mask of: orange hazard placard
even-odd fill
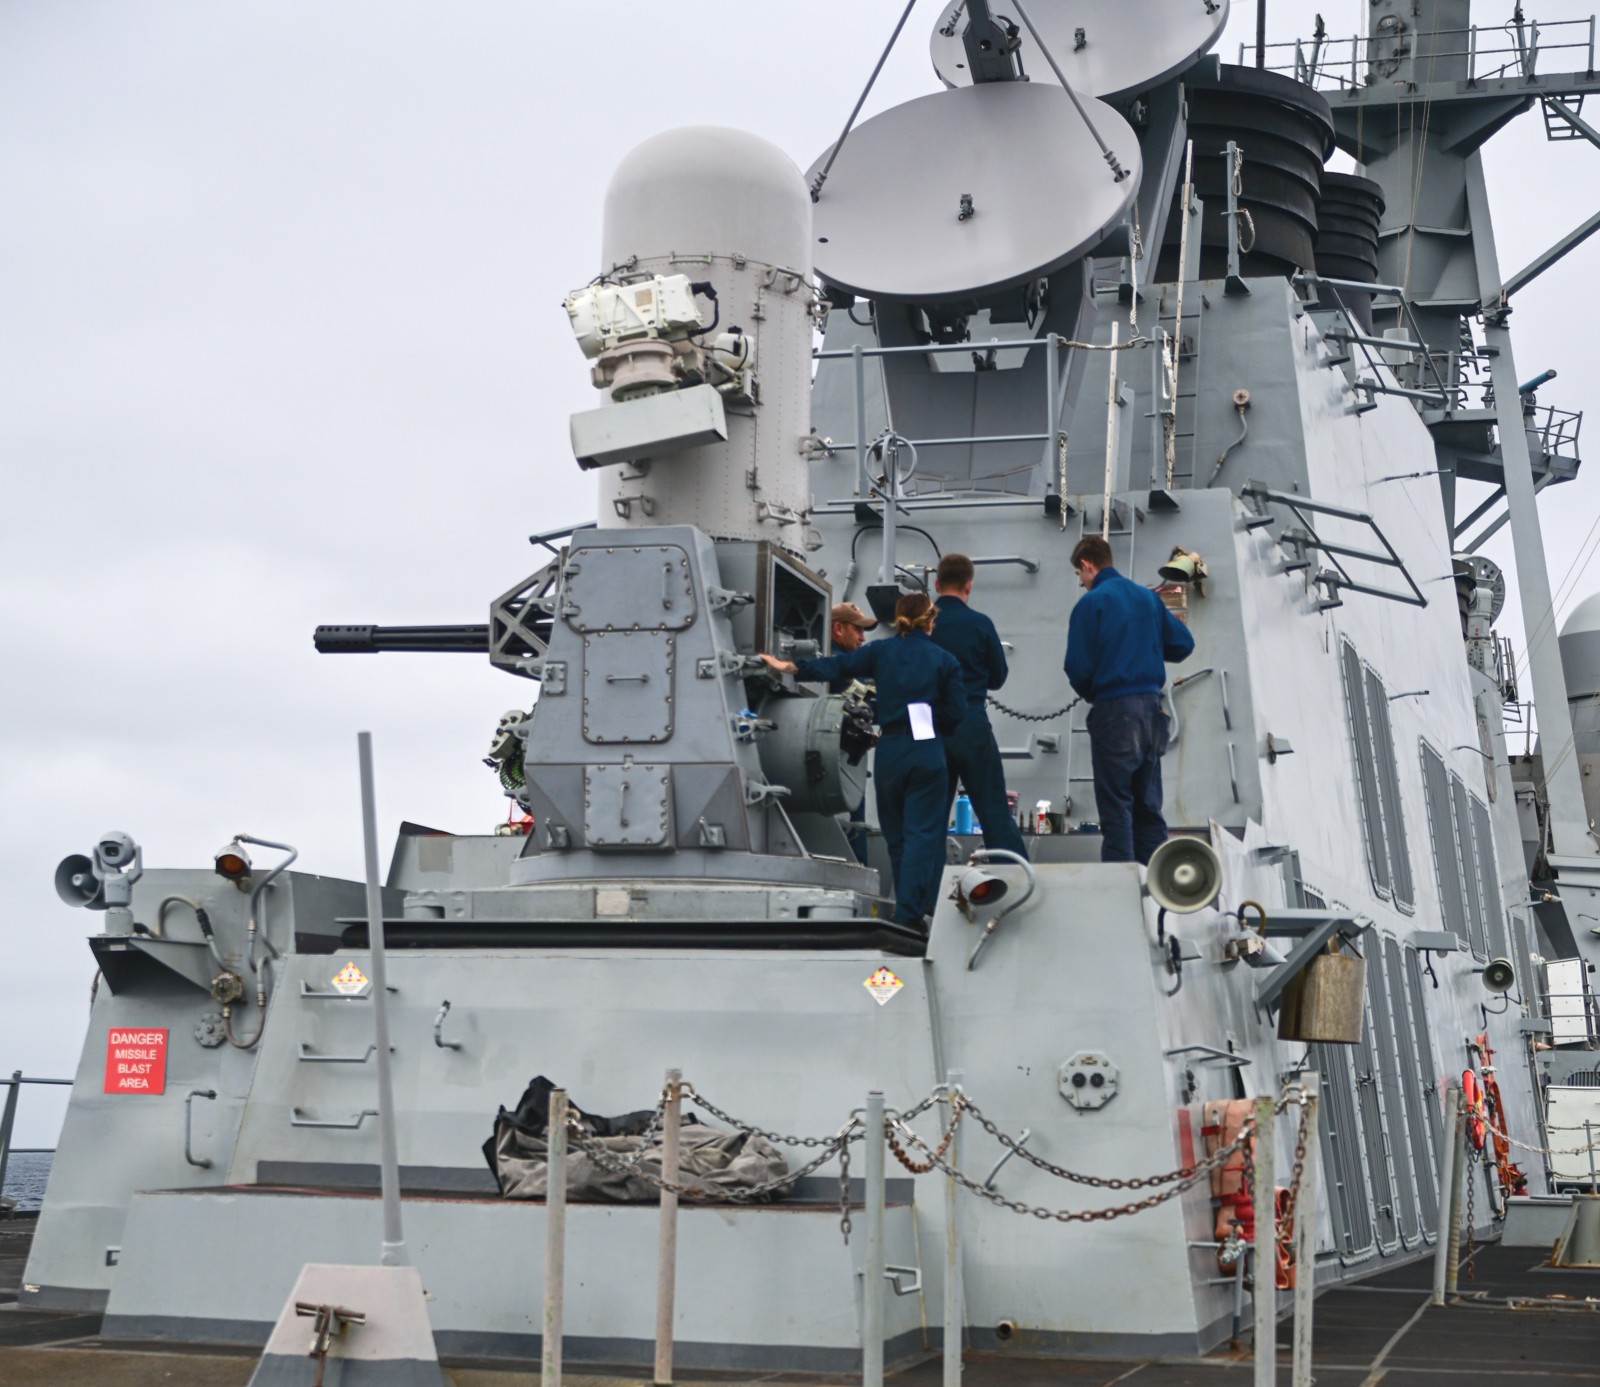
[[[164,1093],[168,1034],[166,1028],[111,1028],[108,1033],[104,1089],[106,1093],[160,1094]]]

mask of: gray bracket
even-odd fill
[[[1268,936],[1287,937],[1299,936],[1299,940],[1283,964],[1264,978],[1258,986],[1255,1000],[1258,1008],[1269,1008],[1277,1004],[1287,986],[1335,936],[1349,940],[1359,935],[1367,924],[1350,914],[1315,910],[1281,910],[1271,914],[1264,931]]]
[[[709,586],[706,591],[706,599],[709,609],[714,612],[740,608],[754,604],[755,598],[753,594],[731,590],[716,586]]]

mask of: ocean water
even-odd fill
[[[4,1194],[16,1199],[18,1211],[38,1210],[41,1206],[52,1161],[52,1153],[15,1152],[10,1155],[5,1174]]]

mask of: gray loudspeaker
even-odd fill
[[[1152,855],[1147,868],[1146,888],[1149,895],[1163,908],[1176,913],[1189,913],[1205,908],[1215,900],[1221,889],[1222,873],[1220,860],[1210,845],[1196,837],[1175,837],[1161,845]]]
[[[1504,958],[1497,958],[1490,961],[1482,971],[1482,981],[1485,988],[1492,993],[1503,994],[1509,991],[1515,984],[1515,970],[1511,961]]]
[[[107,909],[102,882],[95,876],[91,859],[83,854],[72,854],[63,859],[56,869],[54,880],[56,892],[61,900],[71,906],[99,910]]]

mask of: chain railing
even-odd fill
[[[1295,1217],[1307,1186],[1308,1143],[1314,1141],[1316,1098],[1309,1082],[1289,1085],[1275,1098],[1259,1099],[1233,1139],[1193,1163],[1150,1175],[1106,1176],[1076,1171],[1050,1161],[1007,1133],[971,1099],[955,1072],[909,1108],[891,1109],[876,1091],[830,1135],[788,1134],[739,1118],[672,1071],[651,1116],[638,1136],[639,1150],[626,1157],[589,1131],[583,1116],[571,1110],[564,1090],[553,1090],[550,1109],[551,1139],[547,1202],[565,1209],[565,1151],[576,1149],[604,1170],[640,1180],[662,1192],[661,1279],[664,1311],[658,1306],[657,1361],[671,1363],[671,1304],[678,1201],[750,1204],[787,1193],[837,1159],[841,1234],[848,1243],[852,1228],[851,1147],[864,1147],[866,1172],[860,1206],[865,1217],[863,1360],[863,1387],[880,1387],[882,1380],[883,1282],[909,1270],[885,1266],[885,1149],[912,1175],[939,1174],[946,1182],[946,1276],[959,1276],[957,1189],[1010,1212],[1054,1223],[1097,1223],[1133,1216],[1180,1197],[1239,1157],[1245,1188],[1255,1204],[1256,1276],[1263,1286],[1275,1284],[1276,1250],[1288,1238],[1307,1288],[1296,1297],[1296,1383],[1309,1382],[1313,1212],[1308,1220]],[[752,1185],[713,1187],[678,1179],[678,1126],[684,1101],[749,1138],[816,1153],[797,1167]],[[960,1132],[970,1119],[1008,1153],[1052,1178],[1099,1191],[1150,1191],[1137,1198],[1087,1209],[1054,1208],[1008,1197],[961,1169]],[[1290,1106],[1300,1106],[1300,1120],[1287,1199],[1280,1214],[1273,1189],[1255,1189],[1255,1162],[1273,1166],[1272,1126]],[[1261,1327],[1276,1316],[1271,1294],[1257,1313],[1257,1357],[1265,1363],[1275,1355],[1275,1336]],[[565,1219],[547,1219],[547,1268],[564,1266]],[[961,1340],[960,1297],[947,1289],[945,1334],[958,1351]],[[942,1137],[925,1139],[911,1124],[917,1117],[943,1106]],[[546,1274],[547,1316],[563,1295],[559,1275]],[[644,1160],[661,1137],[660,1168]]]

